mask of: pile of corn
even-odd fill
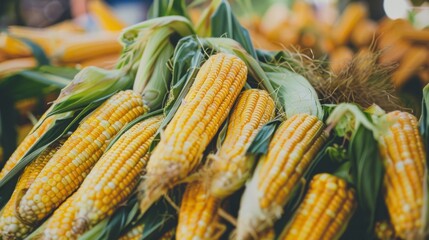
[[[367,6],[360,2],[349,3],[340,16],[333,7],[319,10],[306,1],[295,1],[290,9],[280,3],[272,5],[262,16],[243,17],[242,22],[249,30],[255,46],[265,49],[273,50],[286,49],[297,50],[316,58],[327,56],[330,69],[333,73],[338,73],[345,69],[348,63],[357,55],[379,54],[378,59],[379,64],[399,64],[392,78],[393,83],[399,88],[403,86],[414,77],[422,81],[416,85],[425,86],[429,81],[429,50],[428,46],[429,38],[429,29],[416,29],[409,21],[402,19],[392,20],[387,17],[377,22],[370,19]]]
[[[97,0],[88,2],[88,14],[94,18],[100,31],[86,31],[85,28],[76,23],[72,20],[62,22],[52,26],[43,29],[18,26],[9,26],[7,31],[0,33],[0,79],[21,70],[34,68],[38,65],[37,60],[34,56],[33,50],[25,41],[29,41],[41,48],[50,61],[52,65],[82,68],[88,66],[97,66],[105,68],[113,68],[119,56],[121,49],[121,45],[116,41],[119,35],[119,31],[127,25],[115,18],[108,6],[102,1]]]
[[[322,171],[307,178],[307,173],[332,136],[333,122],[309,111],[291,113],[280,108],[277,94],[261,85],[250,85],[254,65],[250,65],[248,59],[262,65],[259,61],[220,50],[213,54],[208,53],[191,84],[182,98],[178,99],[179,104],[173,115],[156,112],[146,92],[139,90],[141,72],[137,72],[133,89],[114,91],[103,103],[81,120],[75,129],[53,142],[18,173],[14,173],[41,137],[56,124],[61,114],[46,114],[25,138],[0,171],[0,186],[10,173],[19,175],[12,194],[0,213],[0,234],[2,239],[22,239],[32,233],[31,239],[77,239],[111,216],[134,195],[138,195],[139,213],[144,214],[160,199],[174,189],[185,187],[177,212],[177,225],[165,231],[160,239],[255,239],[339,239],[358,210],[358,190],[354,184],[334,172]],[[426,152],[416,117],[402,110],[377,115],[385,123],[375,135],[385,172],[381,189],[391,226],[390,236],[406,239],[424,239],[424,210],[427,206],[426,191]],[[249,149],[266,126],[274,121],[279,122],[266,146],[266,152],[258,155],[249,154]],[[121,230],[121,239],[142,239],[146,225],[136,224],[125,231]],[[279,221],[285,217],[284,210],[296,195],[296,188],[303,184],[302,199],[285,222]],[[63,54],[72,48],[64,48],[62,54],[55,55],[56,47],[52,53],[60,63],[77,57]],[[231,200],[238,195],[240,200],[235,213],[228,206],[234,205]],[[145,42],[137,42],[137,52],[145,57],[146,49],[139,49]],[[147,62],[130,63],[131,69],[138,65],[145,67]],[[152,24],[150,20],[137,26],[134,30]],[[160,67],[166,70],[170,61],[164,61]],[[74,90],[72,85],[63,94]],[[378,236],[383,229],[376,227]],[[78,81],[93,81],[89,78]],[[76,50],[69,54],[78,54]]]

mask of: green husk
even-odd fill
[[[155,0],[149,10],[148,15],[149,18],[153,18],[165,16],[169,16],[176,15],[183,16],[189,19],[188,12],[187,14],[185,1],[181,0]]]
[[[341,104],[336,107],[328,118],[326,123],[330,124],[329,129],[335,127],[335,132],[338,136],[343,137],[349,140],[348,153],[348,157],[350,160],[350,167],[352,178],[352,183],[356,188],[359,208],[365,213],[366,218],[365,222],[367,226],[367,233],[372,234],[376,215],[380,199],[381,187],[384,174],[384,169],[378,147],[378,138],[383,132],[387,124],[383,119],[384,115],[378,116],[363,112],[358,106],[351,104]],[[378,114],[378,111],[373,111],[373,113]]]

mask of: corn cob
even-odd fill
[[[75,36],[77,35],[68,35],[63,32],[49,31],[45,29],[32,28],[28,27],[14,26],[8,26],[8,34],[4,35],[12,41],[16,41],[15,43],[11,42],[6,44],[6,47],[10,47],[9,50],[13,51],[11,53],[13,57],[13,52],[18,53],[24,49],[22,48],[26,48],[29,50],[29,54],[32,55],[32,50],[27,45],[17,38],[27,39],[41,47],[46,54],[46,55],[50,56],[55,49],[58,48],[67,37]]]
[[[360,47],[365,46],[369,46],[375,39],[377,28],[377,24],[373,21],[366,19],[362,19],[355,27],[351,35],[351,40],[355,46],[359,46]]]
[[[211,156],[210,171],[213,171],[210,175],[210,192],[215,196],[223,198],[231,194],[243,186],[249,175],[252,165],[249,161],[250,160],[246,155],[246,150],[262,126],[270,120],[274,116],[275,106],[274,102],[265,90],[251,89],[243,92],[239,97],[231,115],[225,140],[216,155]]]
[[[16,216],[16,203],[22,195],[27,190],[44,167],[54,154],[64,143],[65,139],[61,139],[47,148],[41,155],[28,165],[24,170],[20,178],[10,199],[3,209],[0,218],[0,233],[3,239],[22,239],[31,231],[33,227],[25,224]]]
[[[117,39],[117,34],[113,33],[106,34],[88,35],[78,38],[76,37],[69,41],[64,43],[61,47],[56,50],[53,54],[54,59],[58,61],[63,63],[78,62],[86,60],[92,58],[113,54],[119,54],[122,48]]]
[[[261,158],[253,176],[246,188],[242,198],[238,217],[237,232],[238,239],[245,239],[256,236],[267,228],[271,227],[274,221],[281,216],[283,208],[295,187],[324,143],[326,139],[325,133],[323,131],[323,123],[316,117],[304,113],[295,115],[283,122],[274,135],[272,140],[269,146],[267,155]]]
[[[8,35],[4,33],[0,35],[0,47],[1,51],[5,53],[8,57],[16,58],[17,57],[28,57],[32,55],[31,49],[25,44],[21,41],[15,38],[13,38]]]
[[[357,2],[348,4],[339,21],[333,30],[332,34],[336,43],[338,46],[343,45],[347,42],[351,34],[357,23],[366,17],[368,13],[367,7],[363,3]]]
[[[429,52],[423,47],[411,47],[405,54],[402,59],[398,68],[394,73],[392,77],[393,82],[398,88],[404,85],[409,78],[421,67],[425,65],[429,56]]]
[[[23,197],[19,205],[19,215],[23,221],[30,223],[34,223],[42,220],[48,215],[73,193],[78,188],[107,147],[108,143],[119,131],[123,126],[145,112],[147,109],[143,104],[142,97],[131,90],[118,92],[105,102],[85,119],[65,143],[61,149],[56,153],[39,175],[36,180]]]
[[[32,57],[26,57],[24,58],[20,58],[12,59],[1,62],[0,63],[0,78],[3,78],[7,76],[24,70],[33,68],[37,66],[37,61]]]
[[[115,15],[111,10],[108,5],[101,0],[94,0],[96,1],[91,1],[88,3],[88,7],[89,11],[96,19],[103,29],[110,31],[119,31],[126,27],[126,24],[116,17],[115,16]]]
[[[207,186],[204,182],[196,181],[188,184],[185,191],[181,204],[176,234],[176,239],[186,240],[187,239],[217,239],[222,234],[216,235],[219,225],[218,209],[220,205],[220,199],[210,195]]]
[[[145,196],[140,195],[140,208],[142,212],[146,212],[150,205],[169,189],[183,180],[198,166],[202,154],[206,147],[214,136],[223,122],[226,118],[234,102],[245,83],[247,75],[247,68],[244,62],[236,56],[227,54],[220,53],[212,56],[205,62],[198,73],[194,82],[178,110],[164,132],[148,163],[146,180],[142,182],[139,190],[143,192]]]
[[[411,239],[421,237],[421,233],[423,222],[424,187],[426,164],[424,146],[418,128],[418,121],[413,115],[405,112],[395,111],[387,114],[387,120],[393,123],[384,134],[380,137],[379,146],[385,169],[384,182],[384,196],[394,229],[397,235],[402,238]]]
[[[308,240],[315,239],[324,239],[328,240],[340,238],[356,207],[356,198],[354,189],[347,187],[347,183],[343,180],[332,175],[324,173],[315,175],[305,196],[303,201],[298,208],[293,218],[282,234],[279,239],[287,240],[292,239],[303,239]]]
[[[375,228],[375,232],[377,239],[384,240],[390,240],[395,239],[395,235],[393,227],[389,221],[380,221],[376,223]]]
[[[144,228],[144,224],[139,224],[131,229],[120,237],[119,240],[138,240],[142,239]]]
[[[43,134],[53,125],[55,121],[55,117],[51,115],[51,117],[46,118],[41,125],[36,128],[33,128],[31,132],[21,143],[5,164],[3,168],[0,173],[0,179],[5,178],[6,174],[10,172],[27,152],[35,143],[39,137]]]
[[[95,165],[78,190],[73,195],[74,200],[67,209],[63,208],[55,211],[48,221],[45,231],[45,235],[46,239],[55,239],[64,235],[70,238],[76,238],[86,230],[93,226],[103,219],[112,214],[115,209],[129,196],[134,189],[143,171],[149,156],[147,153],[150,145],[161,122],[163,116],[156,116],[136,124],[123,135],[119,139],[103,156]],[[74,216],[66,221],[61,221],[65,215]]]

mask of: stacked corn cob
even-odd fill
[[[392,79],[393,83],[399,88],[416,77],[421,81],[421,86],[428,84],[428,60],[429,50],[427,46],[429,39],[429,31],[425,29],[416,29],[409,21],[402,19],[393,20],[386,17],[378,22],[370,19],[367,6],[362,3],[349,3],[340,14],[333,4],[320,4],[319,9],[304,1],[297,1],[289,8],[280,3],[274,4],[261,16],[256,15],[247,17],[243,16],[242,22],[249,30],[254,44],[260,48],[272,50],[281,50],[285,48],[293,50],[298,50],[317,58],[328,54],[330,69],[333,73],[337,74],[346,69],[353,57],[359,54],[374,54],[381,51],[377,59],[382,64],[399,64],[400,67],[396,69]]]
[[[33,55],[33,50],[21,39],[27,39],[41,47],[41,48],[54,65],[67,66],[82,68],[88,66],[96,66],[109,69],[113,68],[119,56],[121,49],[121,45],[117,42],[118,32],[127,26],[118,18],[117,19],[106,3],[100,0],[95,1],[90,1],[88,7],[88,14],[96,19],[96,22],[101,31],[95,33],[85,32],[84,28],[70,20],[43,29],[39,29],[27,27],[13,26],[9,27],[7,33],[0,33],[0,78],[4,77],[25,69],[30,69],[37,66],[37,62]]]

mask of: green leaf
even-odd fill
[[[55,102],[52,111],[48,114],[52,115],[81,109],[93,102],[99,102],[106,99],[120,90],[124,90],[130,87],[133,81],[133,79],[120,70],[107,70],[95,67],[87,67],[80,71],[69,85],[62,89],[61,94]]]
[[[276,97],[283,107],[287,118],[299,113],[307,113],[316,116],[320,119],[323,119],[323,110],[317,94],[315,90],[309,82],[304,77],[285,68],[281,67],[264,64],[263,67],[276,93]]]
[[[59,66],[45,65],[41,65],[37,70],[42,72],[51,74],[62,77],[68,79],[73,79],[78,72],[79,74],[79,70],[75,68],[69,67]]]
[[[12,35],[10,35],[10,37],[15,38],[21,41],[31,49],[33,57],[37,60],[39,66],[43,65],[47,65],[50,63],[49,59],[46,55],[44,51],[38,44],[34,42],[29,39],[21,37],[17,37]]]
[[[358,204],[363,210],[368,218],[369,233],[372,230],[374,224],[377,202],[379,199],[384,172],[384,170],[378,147],[378,143],[374,137],[373,132],[365,127],[364,125],[360,125],[353,134],[349,146],[349,158],[351,159],[352,175],[357,192]]]
[[[25,70],[18,73],[16,74],[30,80],[39,82],[48,86],[54,86],[60,89],[65,87],[70,83],[72,79],[67,78],[56,75],[57,74],[44,73],[40,71],[34,70]]]
[[[262,155],[267,153],[269,144],[279,124],[280,124],[280,120],[276,119],[265,124],[257,134],[256,136],[250,145],[247,150],[247,154],[256,155]]]
[[[187,13],[185,1],[181,0],[155,0],[151,6],[148,13],[148,18],[155,18],[165,16],[177,15],[185,17],[189,19],[188,13]]]
[[[213,14],[210,21],[211,25],[211,37],[225,37],[233,39],[239,43],[252,57],[256,58],[256,54],[248,32],[245,28],[242,27],[232,11],[231,7],[227,1],[222,0]]]
[[[419,119],[420,132],[424,141],[425,147],[426,152],[429,153],[429,102],[429,84],[424,87],[423,91],[422,108],[421,112],[420,121]],[[427,166],[429,166],[429,154],[427,154],[426,157]]]

